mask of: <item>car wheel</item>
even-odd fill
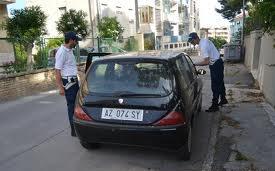
[[[97,149],[101,146],[100,145],[99,143],[91,143],[84,141],[80,141],[80,143],[82,146],[83,147],[86,149]]]
[[[189,123],[190,127],[189,125],[188,137],[187,141],[181,149],[179,149],[178,154],[180,159],[185,160],[185,161],[190,160],[191,154],[192,138],[192,128],[190,124]]]

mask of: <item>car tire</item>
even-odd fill
[[[84,141],[80,141],[80,143],[82,146],[83,147],[86,149],[97,149],[101,146],[100,145],[99,143],[91,143]]]
[[[183,147],[179,149],[178,154],[179,158],[182,160],[186,161],[190,160],[191,156],[192,139],[192,128],[190,124],[189,124],[188,137],[187,141],[183,146]]]

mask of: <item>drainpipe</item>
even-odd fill
[[[139,13],[138,9],[139,11],[138,4],[138,0],[135,0],[135,7],[136,21],[136,33],[140,33],[140,28],[139,17]]]
[[[244,59],[244,54],[245,56],[244,52],[245,54],[244,49],[244,32],[245,18],[245,0],[243,0],[243,4],[242,8],[243,16],[242,20],[243,24],[242,27],[241,42],[241,55],[243,61]]]
[[[99,5],[98,0],[96,0],[97,15],[97,25],[99,25],[100,19],[99,9]],[[100,53],[101,52],[100,45],[100,39],[99,35],[98,36],[97,34],[98,46],[98,52]],[[99,30],[100,31],[98,27],[98,34],[99,34]]]

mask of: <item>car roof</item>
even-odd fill
[[[129,52],[116,54],[112,54],[105,56],[103,56],[96,60],[116,59],[129,59],[127,58],[136,59],[155,59],[164,60],[168,60],[172,58],[176,57],[181,54],[185,54],[184,52],[164,50],[162,51],[147,51]]]

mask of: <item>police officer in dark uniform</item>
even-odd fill
[[[224,84],[224,63],[222,59],[220,58],[220,54],[215,46],[210,40],[206,39],[200,39],[197,34],[197,33],[194,32],[189,34],[188,41],[189,42],[195,46],[195,45],[199,45],[200,55],[203,59],[203,60],[194,64],[197,66],[202,66],[209,65],[211,78],[211,88],[213,93],[212,104],[206,111],[207,112],[214,112],[219,110],[219,106],[221,106],[228,103],[227,99],[226,98],[226,92]],[[220,102],[219,100],[220,97]]]

